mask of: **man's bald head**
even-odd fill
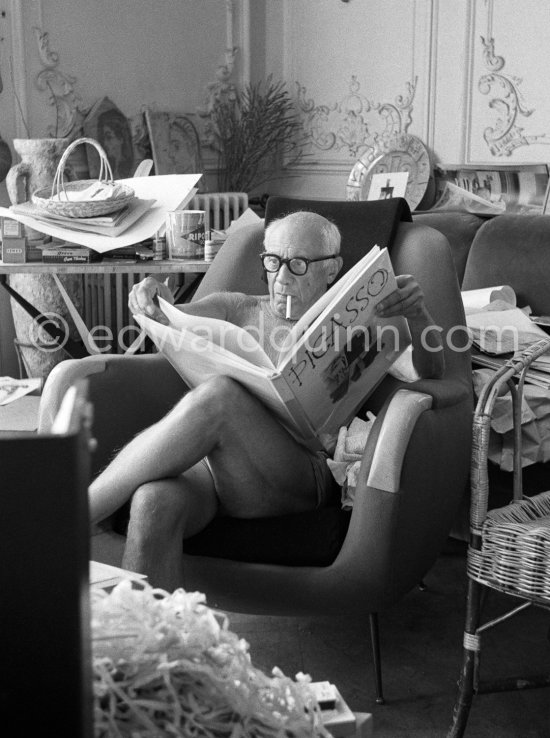
[[[326,218],[316,213],[305,211],[299,211],[272,221],[266,228],[264,242],[267,248],[272,237],[276,236],[281,229],[291,233],[298,243],[306,233],[309,239],[313,238],[318,245],[318,257],[330,254],[336,254],[340,252],[341,237],[337,226]]]

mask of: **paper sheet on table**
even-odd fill
[[[183,207],[192,196],[194,186],[203,174],[175,174],[123,179],[116,181],[128,185],[133,189],[137,197],[147,200],[155,198],[156,204],[122,234],[116,237],[111,237],[74,230],[63,226],[46,224],[31,217],[14,213],[8,208],[0,207],[0,216],[14,219],[42,233],[67,241],[88,247],[100,253],[104,253],[117,248],[133,245],[139,242],[152,237],[165,226],[167,211]]]
[[[8,376],[0,377],[0,406],[2,406],[19,399],[27,394],[40,389],[43,381],[39,378],[17,379]]]
[[[499,300],[506,302],[512,306],[516,306],[516,296],[512,287],[507,285],[501,285],[492,287],[470,290],[466,290],[461,293],[466,315],[472,314],[478,312],[492,302]]]
[[[515,352],[528,346],[543,338],[548,338],[548,334],[531,321],[519,307],[505,310],[478,312],[467,316],[466,323],[474,341],[484,352],[497,355]]]
[[[129,570],[120,568],[115,566],[91,560],[89,563],[89,584],[100,587],[108,587],[113,586],[126,579],[147,579],[146,575],[136,573]]]

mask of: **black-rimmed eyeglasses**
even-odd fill
[[[310,263],[322,261],[338,257],[338,254],[311,259],[300,257],[284,258],[272,253],[264,252],[260,255],[264,269],[268,272],[273,273],[278,272],[282,265],[286,264],[290,272],[297,276],[302,276],[306,274]]]

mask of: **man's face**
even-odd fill
[[[291,318],[297,320],[326,290],[327,284],[333,281],[339,266],[339,259],[310,263],[306,274],[301,276],[295,275],[290,271],[287,264],[283,264],[277,273],[267,273],[270,300],[273,311],[280,317],[286,317],[287,296],[291,295]],[[280,225],[265,244],[265,251],[285,258],[304,257],[310,259],[318,258],[325,255],[320,237],[316,231],[299,225],[285,222]],[[327,271],[327,264],[331,265]]]

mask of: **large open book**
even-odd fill
[[[167,326],[141,315],[134,316],[137,321],[188,384],[193,387],[215,375],[227,375],[240,382],[263,401],[298,439],[314,449],[330,446],[328,437],[336,435],[340,427],[346,424],[383,377],[396,358],[411,342],[405,318],[383,319],[376,316],[375,305],[396,289],[395,276],[387,250],[374,247],[312,306],[292,328],[275,365],[251,333],[225,321],[189,315],[163,300],[159,304],[171,323]]]

